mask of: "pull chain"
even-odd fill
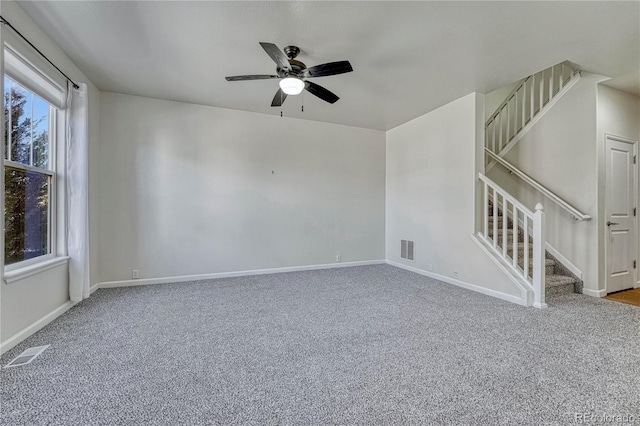
[[[280,93],[280,105],[282,108],[283,102],[283,93],[282,91],[278,92]],[[283,117],[283,112],[281,108],[280,116]]]

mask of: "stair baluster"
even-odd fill
[[[544,217],[541,205],[536,206],[536,213],[531,211],[498,185],[483,174],[479,174],[479,178],[484,183],[483,208],[484,212],[483,223],[484,232],[480,237],[504,263],[532,289],[534,307],[545,307],[545,295],[544,288],[545,284],[544,223]],[[533,240],[533,258],[529,254],[529,237],[530,233]],[[521,247],[519,241],[521,236],[524,236],[522,246],[524,251],[521,257],[518,252]],[[513,232],[510,240],[508,232]],[[531,233],[528,227],[532,227]]]
[[[519,139],[531,128],[534,123],[546,110],[578,80],[580,72],[574,69],[567,63],[561,63],[529,76],[522,80],[510,93],[487,121],[485,125],[485,146],[497,155],[503,157]],[[487,158],[486,164],[493,165],[492,160]]]

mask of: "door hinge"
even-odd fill
[[[636,164],[637,157],[635,154],[633,157],[633,164]]]
[[[635,218],[636,214],[636,207],[634,207],[633,210],[633,215]]]
[[[636,269],[636,260],[634,260],[633,263],[633,268]]]

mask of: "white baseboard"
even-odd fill
[[[483,294],[504,300],[510,302],[525,306],[527,306],[527,301],[526,297],[520,297],[490,289],[456,279],[450,277],[427,271],[414,267],[406,265],[386,259],[386,263],[390,265],[432,278],[467,289]]]
[[[89,293],[90,295],[94,293],[94,292],[100,288],[101,288],[101,284],[99,283],[97,283],[90,287]]]
[[[69,301],[64,304],[14,335],[0,344],[0,354],[3,354],[14,347],[18,344],[44,327],[69,310],[76,303]]]
[[[607,295],[606,290],[595,290],[584,288],[582,293],[589,296],[601,298]]]
[[[228,272],[204,274],[154,278],[104,282],[96,284],[94,287],[103,288],[110,288],[158,284],[172,283],[214,279],[232,277],[259,275],[301,271],[305,271],[349,267],[380,264],[384,264],[385,260],[358,261],[339,263],[300,266],[262,269]]]

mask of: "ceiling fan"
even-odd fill
[[[309,78],[329,76],[353,71],[351,64],[347,61],[339,61],[322,64],[307,68],[305,64],[295,59],[300,52],[299,48],[295,46],[286,46],[282,52],[274,43],[259,42],[261,46],[277,65],[276,71],[277,75],[243,75],[226,77],[226,81],[238,81],[268,79],[280,79],[279,88],[272,101],[271,106],[276,107],[281,106],[288,95],[296,95],[305,90],[325,101],[334,104],[340,97],[323,87],[307,80]]]

